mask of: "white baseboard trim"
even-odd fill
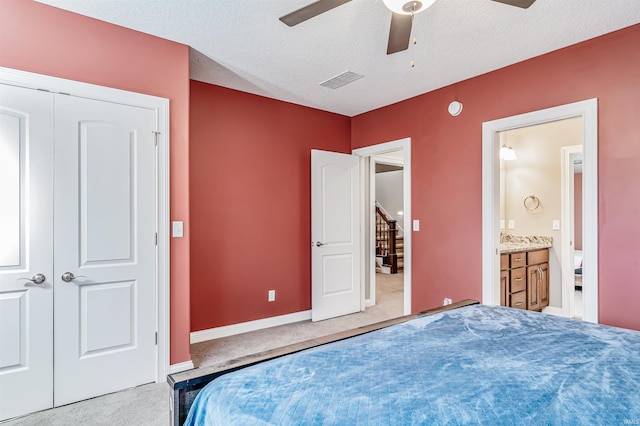
[[[192,369],[196,368],[195,367],[192,360],[191,360],[176,364],[169,365],[169,374],[173,374],[178,373]]]
[[[543,308],[542,312],[546,314],[548,314],[556,316],[565,317],[564,313],[562,308],[548,306],[544,308]]]
[[[190,333],[190,344],[198,343],[210,340],[234,335],[263,329],[312,319],[311,318],[311,310],[307,310],[289,314],[262,319],[236,324],[203,330]]]

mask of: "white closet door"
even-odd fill
[[[64,404],[154,381],[156,374],[156,222],[155,138],[156,116],[155,110],[56,94],[55,103],[54,253],[55,289],[54,313],[55,405]]]
[[[0,420],[52,407],[53,403],[53,286],[53,232],[52,215],[53,97],[50,93],[0,84]],[[45,277],[42,283],[39,278],[38,273]],[[34,282],[27,280],[35,277]]]

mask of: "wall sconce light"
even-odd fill
[[[500,149],[500,159],[504,160],[509,161],[517,159],[517,157],[514,149],[510,146],[503,145]]]

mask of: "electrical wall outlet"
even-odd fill
[[[515,220],[512,219],[508,221],[508,229],[513,229],[511,230],[515,229]]]
[[[443,306],[444,306],[452,304],[452,299],[448,298],[444,298],[443,302]]]
[[[553,220],[552,223],[552,229],[555,230],[560,230],[560,220]]]
[[[271,302],[275,301],[276,296],[275,291],[276,290],[269,290],[268,293],[268,301]]]

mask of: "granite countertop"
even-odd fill
[[[553,244],[553,238],[545,236],[517,236],[501,233],[500,252],[502,254],[522,251],[549,248],[551,248]]]

